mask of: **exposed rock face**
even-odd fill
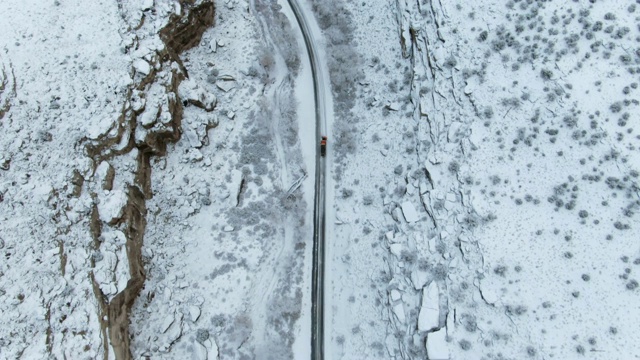
[[[181,0],[182,6],[188,10],[187,16],[178,17],[172,17],[169,24],[160,31],[160,37],[164,42],[170,54],[177,59],[177,55],[193,47],[199,43],[205,30],[212,26],[214,22],[215,7],[212,1],[202,2],[199,6],[194,6],[197,0]]]
[[[109,343],[117,359],[131,359],[129,327],[129,313],[144,284],[146,276],[141,254],[146,224],[146,199],[152,197],[150,160],[152,156],[164,156],[167,143],[174,142],[180,138],[183,106],[178,99],[178,89],[182,81],[188,77],[179,57],[182,52],[198,44],[205,30],[214,24],[215,7],[212,0],[181,0],[182,16],[171,16],[169,22],[160,32],[160,37],[165,44],[165,48],[146,58],[136,60],[133,65],[136,76],[134,83],[129,89],[129,102],[123,106],[116,130],[108,129],[86,145],[86,150],[96,166],[115,157],[132,157],[136,159],[133,184],[118,189],[113,180],[118,177],[118,172],[109,165],[95,176],[93,183],[85,184],[85,189],[92,191],[92,198],[98,199],[97,191],[110,190],[126,193],[126,204],[119,209],[116,216],[106,220],[100,212],[101,206],[94,206],[91,215],[91,228],[96,250],[101,248],[103,231],[110,227],[122,229],[126,237],[126,254],[130,277],[125,288],[110,299],[100,287],[93,270],[90,274],[95,294],[100,304],[102,325],[104,356],[109,358]],[[152,119],[143,118],[145,104],[149,107],[152,99],[157,106]],[[215,98],[210,99],[205,96],[203,107],[210,111],[215,105]]]
[[[142,262],[142,256],[141,251],[146,223],[146,209],[144,196],[137,186],[130,186],[129,193],[129,201],[125,210],[124,219],[126,219],[126,230],[125,234],[127,239],[126,245],[129,262],[129,270],[131,277],[127,284],[126,288],[115,296],[109,303],[107,307],[107,311],[109,334],[110,341],[117,359],[131,359],[129,331],[129,323],[128,314],[144,283],[145,279],[145,271]]]

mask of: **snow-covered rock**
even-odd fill
[[[426,271],[423,271],[419,269],[414,269],[411,274],[411,281],[413,285],[416,290],[422,289],[427,282],[429,278],[430,274]]]
[[[396,289],[392,289],[390,293],[391,300],[395,302],[401,299],[401,293]]]
[[[392,335],[390,333],[385,339],[385,345],[388,353],[390,357],[395,357],[396,353],[399,352],[397,339]]]
[[[96,120],[92,120],[92,123],[88,126],[87,133],[88,139],[95,140],[107,134],[113,127],[115,123],[114,118],[106,116],[102,118],[97,118]]]
[[[191,344],[194,349],[193,355],[190,359],[197,360],[205,360],[209,359],[207,348],[202,344],[195,342],[197,343]]]
[[[395,222],[401,222],[403,218],[402,211],[403,210],[399,207],[395,207],[391,212],[391,215]]]
[[[214,95],[207,92],[195,82],[191,80],[185,80],[180,83],[178,90],[180,98],[187,101],[192,104],[201,108],[207,111],[212,111],[217,103],[217,99]]]
[[[243,181],[243,175],[241,171],[234,169],[231,173],[231,178],[232,190],[237,194],[240,192]],[[237,201],[234,205],[238,205]]]
[[[386,108],[392,111],[396,111],[400,110],[400,106],[397,102],[394,102],[387,104]]]
[[[122,217],[125,205],[127,204],[127,195],[124,191],[120,190],[114,190],[108,192],[104,195],[99,198],[98,210],[101,220],[107,223],[114,223]]]
[[[218,346],[214,339],[210,338],[205,342],[207,346],[208,351],[209,359],[218,359],[219,355],[219,351]]]
[[[160,109],[157,104],[149,104],[142,113],[137,119],[138,123],[145,127],[151,127],[155,123],[158,118]]]
[[[394,232],[392,231],[388,231],[385,235],[386,239],[390,242],[395,242],[393,241],[394,239]]]
[[[141,3],[140,9],[144,11],[151,9],[154,5],[154,0],[142,0]]]
[[[151,71],[151,66],[148,62],[143,59],[137,59],[133,62],[133,66],[136,71],[144,75],[148,75]]]
[[[225,92],[229,92],[230,91],[236,87],[236,82],[234,81],[218,81],[216,84],[217,87],[221,90]]]
[[[431,188],[427,183],[426,181],[420,181],[419,184],[419,191],[420,195],[423,195],[427,193]]]
[[[172,324],[174,323],[175,319],[175,318],[174,314],[170,314],[166,315],[160,327],[160,331],[163,333],[167,332],[167,331]]]
[[[431,333],[427,334],[426,346],[428,358],[431,359],[448,360],[450,357],[448,346],[446,339],[446,330],[447,329],[443,328],[439,330]]]
[[[437,251],[437,236],[434,236],[428,240],[428,245],[429,251],[431,254],[435,254]]]
[[[397,319],[403,325],[406,321],[406,317],[404,309],[404,304],[402,302],[395,304],[393,307],[393,312]]]
[[[191,127],[187,126],[184,126],[183,129],[184,135],[188,142],[191,147],[198,148],[202,146],[202,142],[199,137],[195,129]]]
[[[419,221],[419,216],[414,206],[411,202],[407,201],[406,201],[401,204],[403,214],[406,221],[411,223]]]
[[[501,296],[499,290],[492,286],[483,286],[482,283],[475,279],[474,283],[478,288],[481,293],[482,297],[486,303],[490,304],[494,304],[498,302],[499,301]]]
[[[113,166],[106,161],[102,161],[98,166],[95,171],[94,177],[103,190],[111,190],[113,186],[113,182],[115,174]]]
[[[190,319],[192,322],[196,322],[199,318],[201,313],[200,307],[199,306],[195,306],[191,305],[193,306],[189,306],[188,311],[189,311]]]
[[[165,332],[165,342],[165,346],[168,350],[174,342],[175,342],[182,336],[183,330],[182,313],[176,313],[174,320]]]
[[[400,257],[401,253],[404,248],[404,245],[399,243],[395,243],[390,245],[390,249],[391,253],[395,255],[396,257]]]
[[[439,319],[440,315],[439,306],[439,290],[436,282],[434,281],[427,286],[423,288],[422,302],[418,319],[418,331],[430,331],[439,327]]]

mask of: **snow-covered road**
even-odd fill
[[[314,218],[312,284],[311,359],[324,359],[324,313],[325,306],[324,302],[325,296],[325,239],[326,201],[325,193],[326,185],[326,157],[320,157],[319,140],[323,134],[327,134],[327,125],[326,114],[328,113],[325,100],[328,86],[325,82],[324,68],[320,66],[320,60],[316,40],[319,34],[311,31],[309,23],[310,15],[299,4],[297,0],[288,0],[304,39],[307,54],[313,77],[313,91],[315,102],[315,140],[315,154],[316,162],[315,167]]]

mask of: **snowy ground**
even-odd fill
[[[96,357],[233,358],[259,353],[274,358],[291,358],[295,340],[308,337],[311,208],[310,178],[298,135],[298,103],[294,96],[296,75],[303,70],[309,80],[308,69],[300,66],[298,38],[275,3],[238,1],[182,3],[171,1],[117,2],[89,6],[57,1],[47,5],[3,3],[3,12],[17,15],[3,24],[2,85],[2,125],[9,136],[2,137],[1,205],[3,218],[0,244],[6,259],[2,264],[0,292],[4,329],[0,335],[0,358]],[[308,352],[307,341],[295,344],[296,352]]]
[[[150,212],[143,251],[148,252],[149,276],[141,297],[134,308],[132,328],[136,336],[134,355],[166,353],[166,358],[183,358],[193,351],[208,352],[210,358],[238,358],[260,354],[276,359],[292,357],[291,348],[296,337],[302,330],[298,322],[303,310],[303,286],[310,276],[305,261],[310,256],[308,225],[312,221],[300,188],[289,193],[290,187],[308,170],[302,162],[295,128],[286,129],[295,118],[295,103],[289,103],[293,89],[283,55],[255,17],[245,15],[248,9],[270,12],[263,3],[250,4],[241,2],[217,8],[216,26],[203,35],[202,44],[217,44],[215,53],[210,46],[200,46],[183,55],[191,79],[217,96],[219,104],[210,114],[191,106],[185,108],[183,125],[185,137],[167,149],[167,156],[152,164],[154,198],[147,202]],[[217,124],[206,132],[206,145],[196,136],[191,140],[188,130],[195,132],[212,119]]]
[[[365,63],[352,75],[358,96],[350,115],[336,118],[336,128],[342,120],[356,135],[356,152],[337,159],[335,238],[332,247],[333,299],[330,350],[332,358],[573,358],[626,359],[640,356],[633,344],[634,324],[639,321],[637,277],[639,258],[637,217],[638,201],[639,139],[633,130],[638,104],[636,98],[639,30],[634,2],[596,3],[475,2],[471,3],[404,2],[350,3],[345,5],[354,25],[352,42]],[[336,21],[327,32],[344,25]]]
[[[363,2],[313,0],[300,2],[317,16],[312,28],[331,78],[334,114],[329,119],[328,243],[325,354],[332,359],[639,359],[634,325],[639,323],[640,221],[638,106],[640,75],[640,4],[634,1],[545,2],[488,0],[469,2],[386,0]],[[310,347],[310,282],[315,133],[309,68],[300,34],[285,1],[250,0],[190,1],[168,0],[81,2],[75,0],[29,1],[4,0],[0,25],[0,188],[0,358],[201,358],[306,358]]]
[[[0,263],[0,311],[3,315],[0,333],[0,358],[46,358],[48,353],[57,358],[96,357],[102,352],[101,326],[92,283],[89,278],[91,251],[91,238],[88,215],[93,203],[88,195],[80,195],[84,177],[91,176],[92,163],[83,150],[87,138],[116,119],[125,100],[125,89],[131,81],[129,74],[131,57],[121,52],[120,17],[116,3],[85,3],[78,1],[4,1],[1,6],[4,19],[0,24],[2,87],[0,154],[2,165],[0,176],[0,244],[3,259]]]

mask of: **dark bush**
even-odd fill
[[[610,111],[613,113],[617,113],[621,111],[622,109],[622,105],[620,102],[616,102],[610,105]]]
[[[482,31],[479,35],[477,39],[479,42],[483,42],[487,40],[488,36],[488,32],[486,31]]]
[[[467,351],[471,349],[472,347],[471,343],[467,340],[464,339],[459,341],[459,345],[461,349]]]
[[[542,69],[540,73],[540,74],[544,81],[545,80],[550,80],[553,76],[553,72],[550,70],[546,69]]]

